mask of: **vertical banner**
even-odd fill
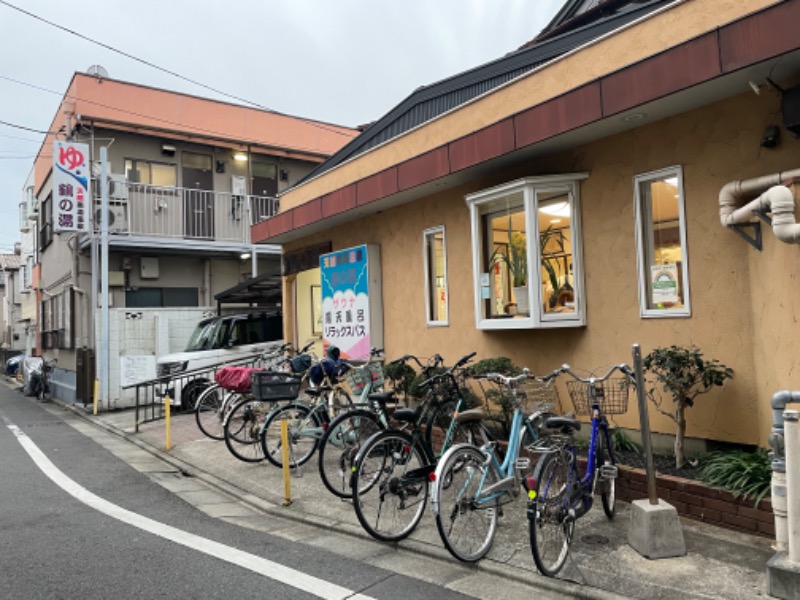
[[[325,346],[334,345],[340,348],[343,358],[368,360],[371,347],[381,347],[383,343],[380,266],[380,254],[377,246],[364,245],[320,256],[322,307],[322,333]]]
[[[91,208],[89,149],[87,144],[56,141],[54,145],[53,156],[54,160],[53,171],[53,232],[70,231],[89,231],[89,212]]]

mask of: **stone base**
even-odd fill
[[[783,599],[794,600],[800,600],[800,565],[789,561],[787,552],[779,552],[767,562],[767,592],[771,596]]]
[[[628,542],[631,547],[645,557],[654,559],[683,556],[687,553],[681,525],[676,508],[662,500],[656,505],[650,504],[649,500],[636,500],[632,502],[630,524],[628,535]]]

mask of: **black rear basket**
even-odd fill
[[[251,373],[251,389],[253,397],[258,400],[267,401],[289,400],[296,399],[299,394],[302,378],[297,375],[283,372],[263,371],[255,371]]]

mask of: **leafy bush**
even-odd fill
[[[701,350],[695,346],[681,347],[673,345],[669,347],[656,348],[643,359],[644,368],[651,377],[649,386],[646,392],[658,411],[669,417],[676,423],[675,450],[676,468],[682,468],[685,462],[684,443],[686,424],[685,410],[694,405],[695,398],[710,391],[714,387],[724,385],[726,380],[733,377],[733,370],[715,359],[704,360]],[[667,394],[671,396],[674,405],[671,410],[662,408],[662,395],[655,383]]]
[[[762,447],[753,452],[742,450],[712,452],[704,458],[704,465],[700,473],[701,480],[710,485],[721,488],[732,493],[736,497],[740,496],[753,500],[756,507],[761,499],[770,492],[772,473],[771,463],[768,452]]]
[[[508,437],[515,407],[511,397],[503,388],[489,384],[482,384],[482,388],[487,407],[492,418],[502,424],[504,440]],[[480,360],[465,369],[465,376],[472,377],[489,373],[498,373],[505,376],[515,376],[521,373],[522,369],[515,365],[508,357],[500,357]],[[497,410],[493,410],[496,406]]]
[[[633,452],[637,453],[641,451],[641,447],[627,436],[625,432],[619,429],[614,429],[611,434],[611,442],[615,451],[624,452]]]

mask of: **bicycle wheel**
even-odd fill
[[[195,419],[198,426],[202,433],[211,439],[224,440],[223,416],[222,408],[226,390],[215,384],[204,391],[198,399],[195,408]]]
[[[363,528],[372,536],[381,541],[399,541],[408,536],[416,527],[423,515],[428,495],[428,477],[432,468],[421,446],[421,441],[402,431],[386,430],[373,435],[364,445],[358,455],[351,483],[356,515]]]
[[[598,437],[597,441],[596,460],[596,489],[600,492],[603,509],[608,519],[613,519],[615,515],[615,503],[616,499],[615,490],[616,477],[603,477],[603,466],[615,466],[615,460],[612,451],[606,449],[608,429],[604,429]]]
[[[294,403],[279,408],[268,416],[260,436],[260,444],[261,450],[269,462],[278,467],[283,467],[281,424],[282,419],[287,419],[289,447],[289,463],[291,467],[296,467],[304,464],[310,459],[317,447],[322,428],[315,411],[302,404]]]
[[[567,559],[574,529],[574,520],[569,517],[568,489],[570,482],[570,468],[560,452],[544,454],[537,464],[535,472],[536,486],[534,499],[529,503],[528,512],[530,543],[535,564],[543,575],[553,577],[560,571]]]
[[[227,448],[237,459],[247,462],[261,462],[265,459],[259,440],[262,424],[272,408],[271,403],[250,399],[236,404],[224,422],[224,437]]]
[[[333,419],[325,430],[319,443],[318,465],[322,482],[331,493],[342,498],[352,498],[352,491],[349,484],[352,472],[351,468],[360,449],[364,442],[375,433],[384,427],[376,413],[366,409],[355,409],[344,413]]]
[[[486,455],[477,448],[470,446],[461,446],[453,449],[445,455],[446,460],[440,471],[441,475],[436,481],[438,506],[435,512],[435,521],[441,538],[449,552],[456,558],[464,562],[476,562],[485,556],[490,550],[496,533],[499,503],[497,498],[490,499],[482,497],[481,491],[497,482],[496,471],[487,464]]]

